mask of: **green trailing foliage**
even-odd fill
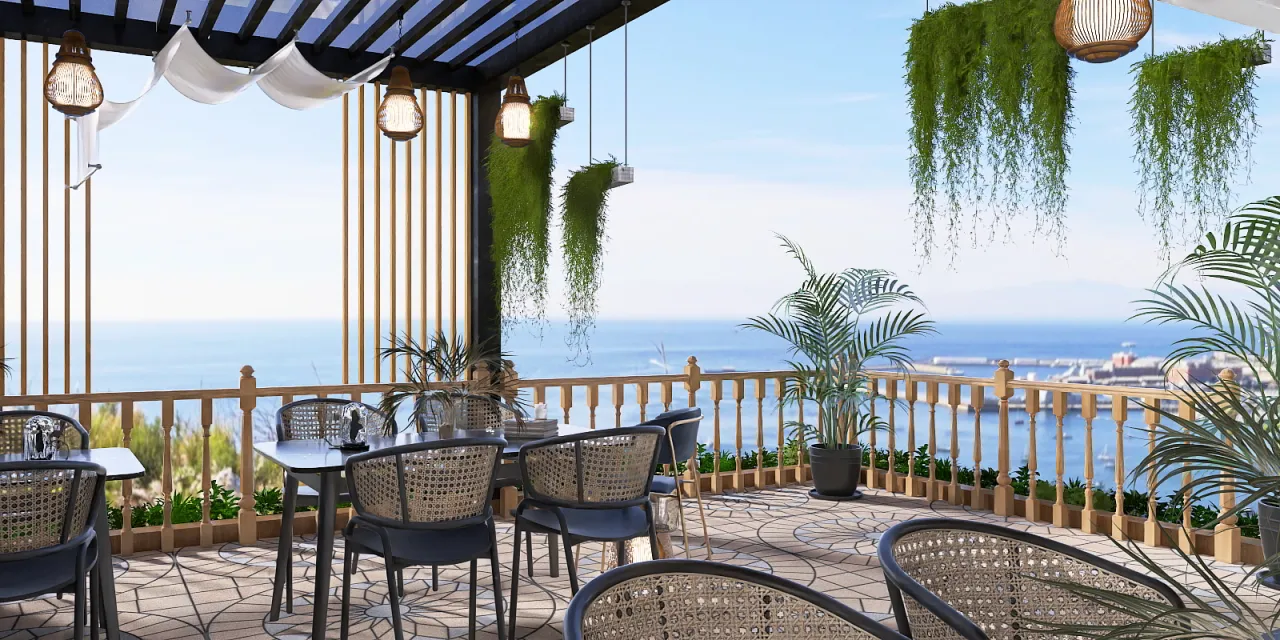
[[[1257,130],[1255,87],[1257,80],[1256,65],[1268,42],[1261,32],[1246,37],[1222,40],[1198,47],[1183,47],[1162,55],[1152,56],[1133,64],[1134,82],[1130,108],[1139,174],[1140,213],[1154,224],[1160,237],[1162,253],[1167,257],[1171,244],[1184,238],[1201,236],[1230,212],[1233,183],[1238,176],[1246,179],[1252,163],[1251,147]]]
[[[541,96],[532,102],[531,142],[523,147],[508,147],[495,135],[490,142],[485,164],[492,205],[492,234],[491,256],[495,266],[495,286],[505,329],[525,321],[539,326],[544,321],[547,289],[546,271],[549,258],[549,224],[552,207],[552,172],[554,168],[554,147],[559,119],[559,109],[566,103],[562,95]]]
[[[573,353],[571,360],[584,365],[590,363],[589,334],[595,323],[596,303],[602,266],[608,199],[613,169],[620,164],[611,157],[608,161],[590,163],[574,172],[563,186],[561,215],[562,231],[562,250],[564,259],[566,283],[566,308],[569,326],[566,342]]]
[[[935,234],[941,212],[948,251],[953,253],[959,243],[965,210],[973,211],[973,241],[989,240],[1026,207],[1035,211],[1036,233],[1043,232],[1059,246],[1063,238],[1069,164],[1073,74],[1068,57],[1052,33],[1057,0],[984,0],[959,4],[947,4],[925,14],[910,27],[905,64],[911,124],[910,172],[915,193],[912,208],[918,250],[923,260],[929,260],[938,241]],[[984,211],[993,217],[990,225],[981,220]],[[980,228],[988,229],[986,238],[979,238]]]

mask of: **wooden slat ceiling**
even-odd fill
[[[570,53],[587,44],[585,26],[596,25],[596,39],[623,25],[622,0],[228,0],[131,0],[86,0],[64,0],[66,7],[40,6],[28,0],[0,0],[0,34],[7,38],[58,44],[65,30],[81,30],[92,49],[153,56],[188,17],[207,52],[224,65],[255,67],[296,36],[302,54],[317,68],[333,77],[346,77],[368,67],[394,49],[397,63],[408,67],[416,86],[462,91],[491,90],[512,70],[528,75],[560,59],[565,53],[560,43],[568,43]],[[633,21],[667,0],[633,0],[628,12]],[[143,6],[150,8],[151,16],[139,16]],[[521,39],[518,48],[514,38],[518,26]]]

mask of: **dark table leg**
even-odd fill
[[[323,473],[321,477],[318,510],[317,548],[315,562],[315,593],[313,601],[313,623],[312,640],[323,640],[326,633],[330,578],[334,543],[334,531],[336,519],[336,497],[337,489],[335,481],[338,473]]]
[[[112,567],[110,528],[108,522],[106,500],[103,494],[98,510],[98,516],[95,525],[95,532],[97,537],[99,553],[97,577],[97,585],[103,605],[102,610],[102,618],[106,631],[107,640],[119,640],[120,635],[113,566]]]

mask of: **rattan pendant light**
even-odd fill
[[[509,77],[506,93],[503,98],[495,124],[495,133],[505,145],[513,147],[522,147],[531,143],[531,101],[523,78],[519,75],[517,68],[517,73]],[[517,23],[516,38],[516,47],[519,54],[520,31]]]
[[[1087,62],[1100,63],[1113,61],[1135,50],[1141,40],[1148,32],[1152,23],[1153,10],[1151,0],[1061,0],[1056,16],[1054,28],[1057,41],[1073,57]]]
[[[402,66],[394,66],[392,70],[389,84],[377,113],[378,128],[389,138],[395,141],[406,141],[414,139],[423,128],[424,118],[418,103],[413,94],[412,84],[408,70]]]
[[[103,89],[92,63],[89,48],[82,34],[74,29],[64,33],[61,45],[47,77],[44,89],[46,99],[52,108],[70,117],[79,117],[92,113],[103,103]]]

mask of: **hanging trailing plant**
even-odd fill
[[[619,164],[614,158],[605,161],[591,163],[577,170],[569,178],[562,189],[562,246],[566,277],[566,306],[569,328],[565,343],[574,351],[573,361],[583,363],[590,362],[588,339],[596,313],[596,295],[599,287],[602,264],[608,196],[612,183],[613,171]]]
[[[544,319],[547,287],[546,273],[549,256],[549,223],[552,205],[552,172],[554,168],[553,149],[557,134],[560,109],[565,103],[563,96],[538,97],[532,104],[531,142],[523,147],[508,147],[496,135],[492,137],[486,159],[486,169],[491,199],[491,225],[493,236],[491,256],[495,266],[495,287],[505,329],[521,322],[541,323]]]
[[[1246,179],[1252,164],[1251,148],[1257,129],[1255,88],[1257,77],[1256,66],[1269,45],[1261,32],[1247,37],[1228,39],[1193,48],[1181,48],[1134,63],[1134,87],[1130,107],[1139,177],[1140,213],[1154,224],[1159,234],[1162,258],[1168,256],[1172,243],[1185,238],[1202,236],[1209,226],[1222,220],[1231,210],[1232,185],[1237,178]]]
[[[949,252],[957,247],[965,209],[974,211],[974,242],[978,242],[979,214],[985,211],[994,217],[989,233],[995,233],[1027,205],[1036,211],[1036,228],[1061,241],[1067,196],[1065,180],[1069,167],[1068,137],[1071,126],[1072,71],[1067,56],[1052,34],[1057,0],[986,0],[961,4],[949,4],[927,13],[911,27],[906,55],[906,81],[912,122],[910,170],[914,191],[912,210],[920,256],[927,261],[938,243],[935,237],[941,200]]]

